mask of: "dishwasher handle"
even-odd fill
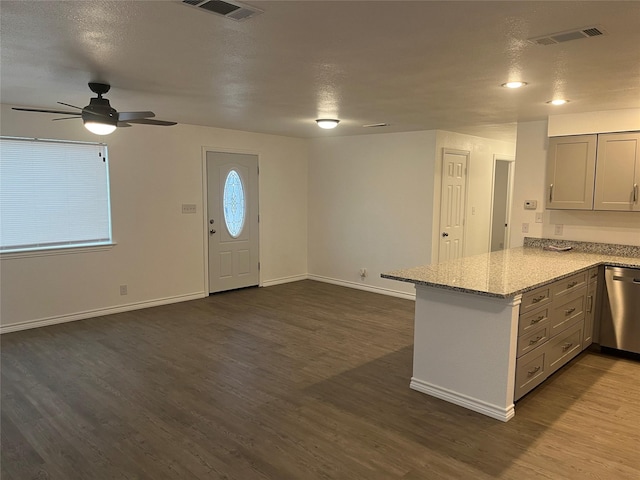
[[[640,278],[628,277],[615,275],[611,278],[615,281],[631,282],[631,283],[635,284],[640,285]]]

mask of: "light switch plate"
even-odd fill
[[[196,213],[196,204],[182,204],[182,213],[185,214],[191,214]]]
[[[535,221],[537,223],[543,223],[543,213],[541,212],[536,212]]]
[[[537,208],[537,200],[525,200],[524,205],[524,209],[529,210],[536,210]]]
[[[555,227],[554,234],[557,235],[561,236],[563,233],[563,224],[556,224]]]
[[[528,233],[529,231],[529,223],[522,223],[522,233]]]

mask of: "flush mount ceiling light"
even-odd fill
[[[502,84],[501,86],[506,88],[515,89],[520,88],[527,85],[527,83],[526,82],[518,81],[512,81]]]
[[[338,124],[340,120],[334,119],[317,119],[316,121],[319,127],[325,129],[331,129],[335,128]]]
[[[548,104],[557,105],[555,106],[563,105],[569,102],[569,100],[563,99],[555,99],[547,102]]]

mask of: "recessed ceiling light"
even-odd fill
[[[325,129],[331,129],[335,128],[338,124],[340,120],[334,119],[317,119],[316,121],[319,127]]]
[[[555,99],[547,102],[548,104],[557,105],[555,106],[563,105],[569,102],[569,100],[563,99]]]
[[[520,88],[527,85],[527,83],[526,82],[518,81],[512,81],[500,85],[506,88],[515,89]]]

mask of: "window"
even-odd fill
[[[228,174],[225,181],[223,195],[223,210],[225,223],[229,233],[233,238],[237,238],[242,231],[245,220],[245,201],[244,190],[241,179],[237,172],[232,169]]]
[[[102,144],[4,137],[0,137],[0,252],[11,252],[111,244],[111,233],[108,166],[106,145]]]

